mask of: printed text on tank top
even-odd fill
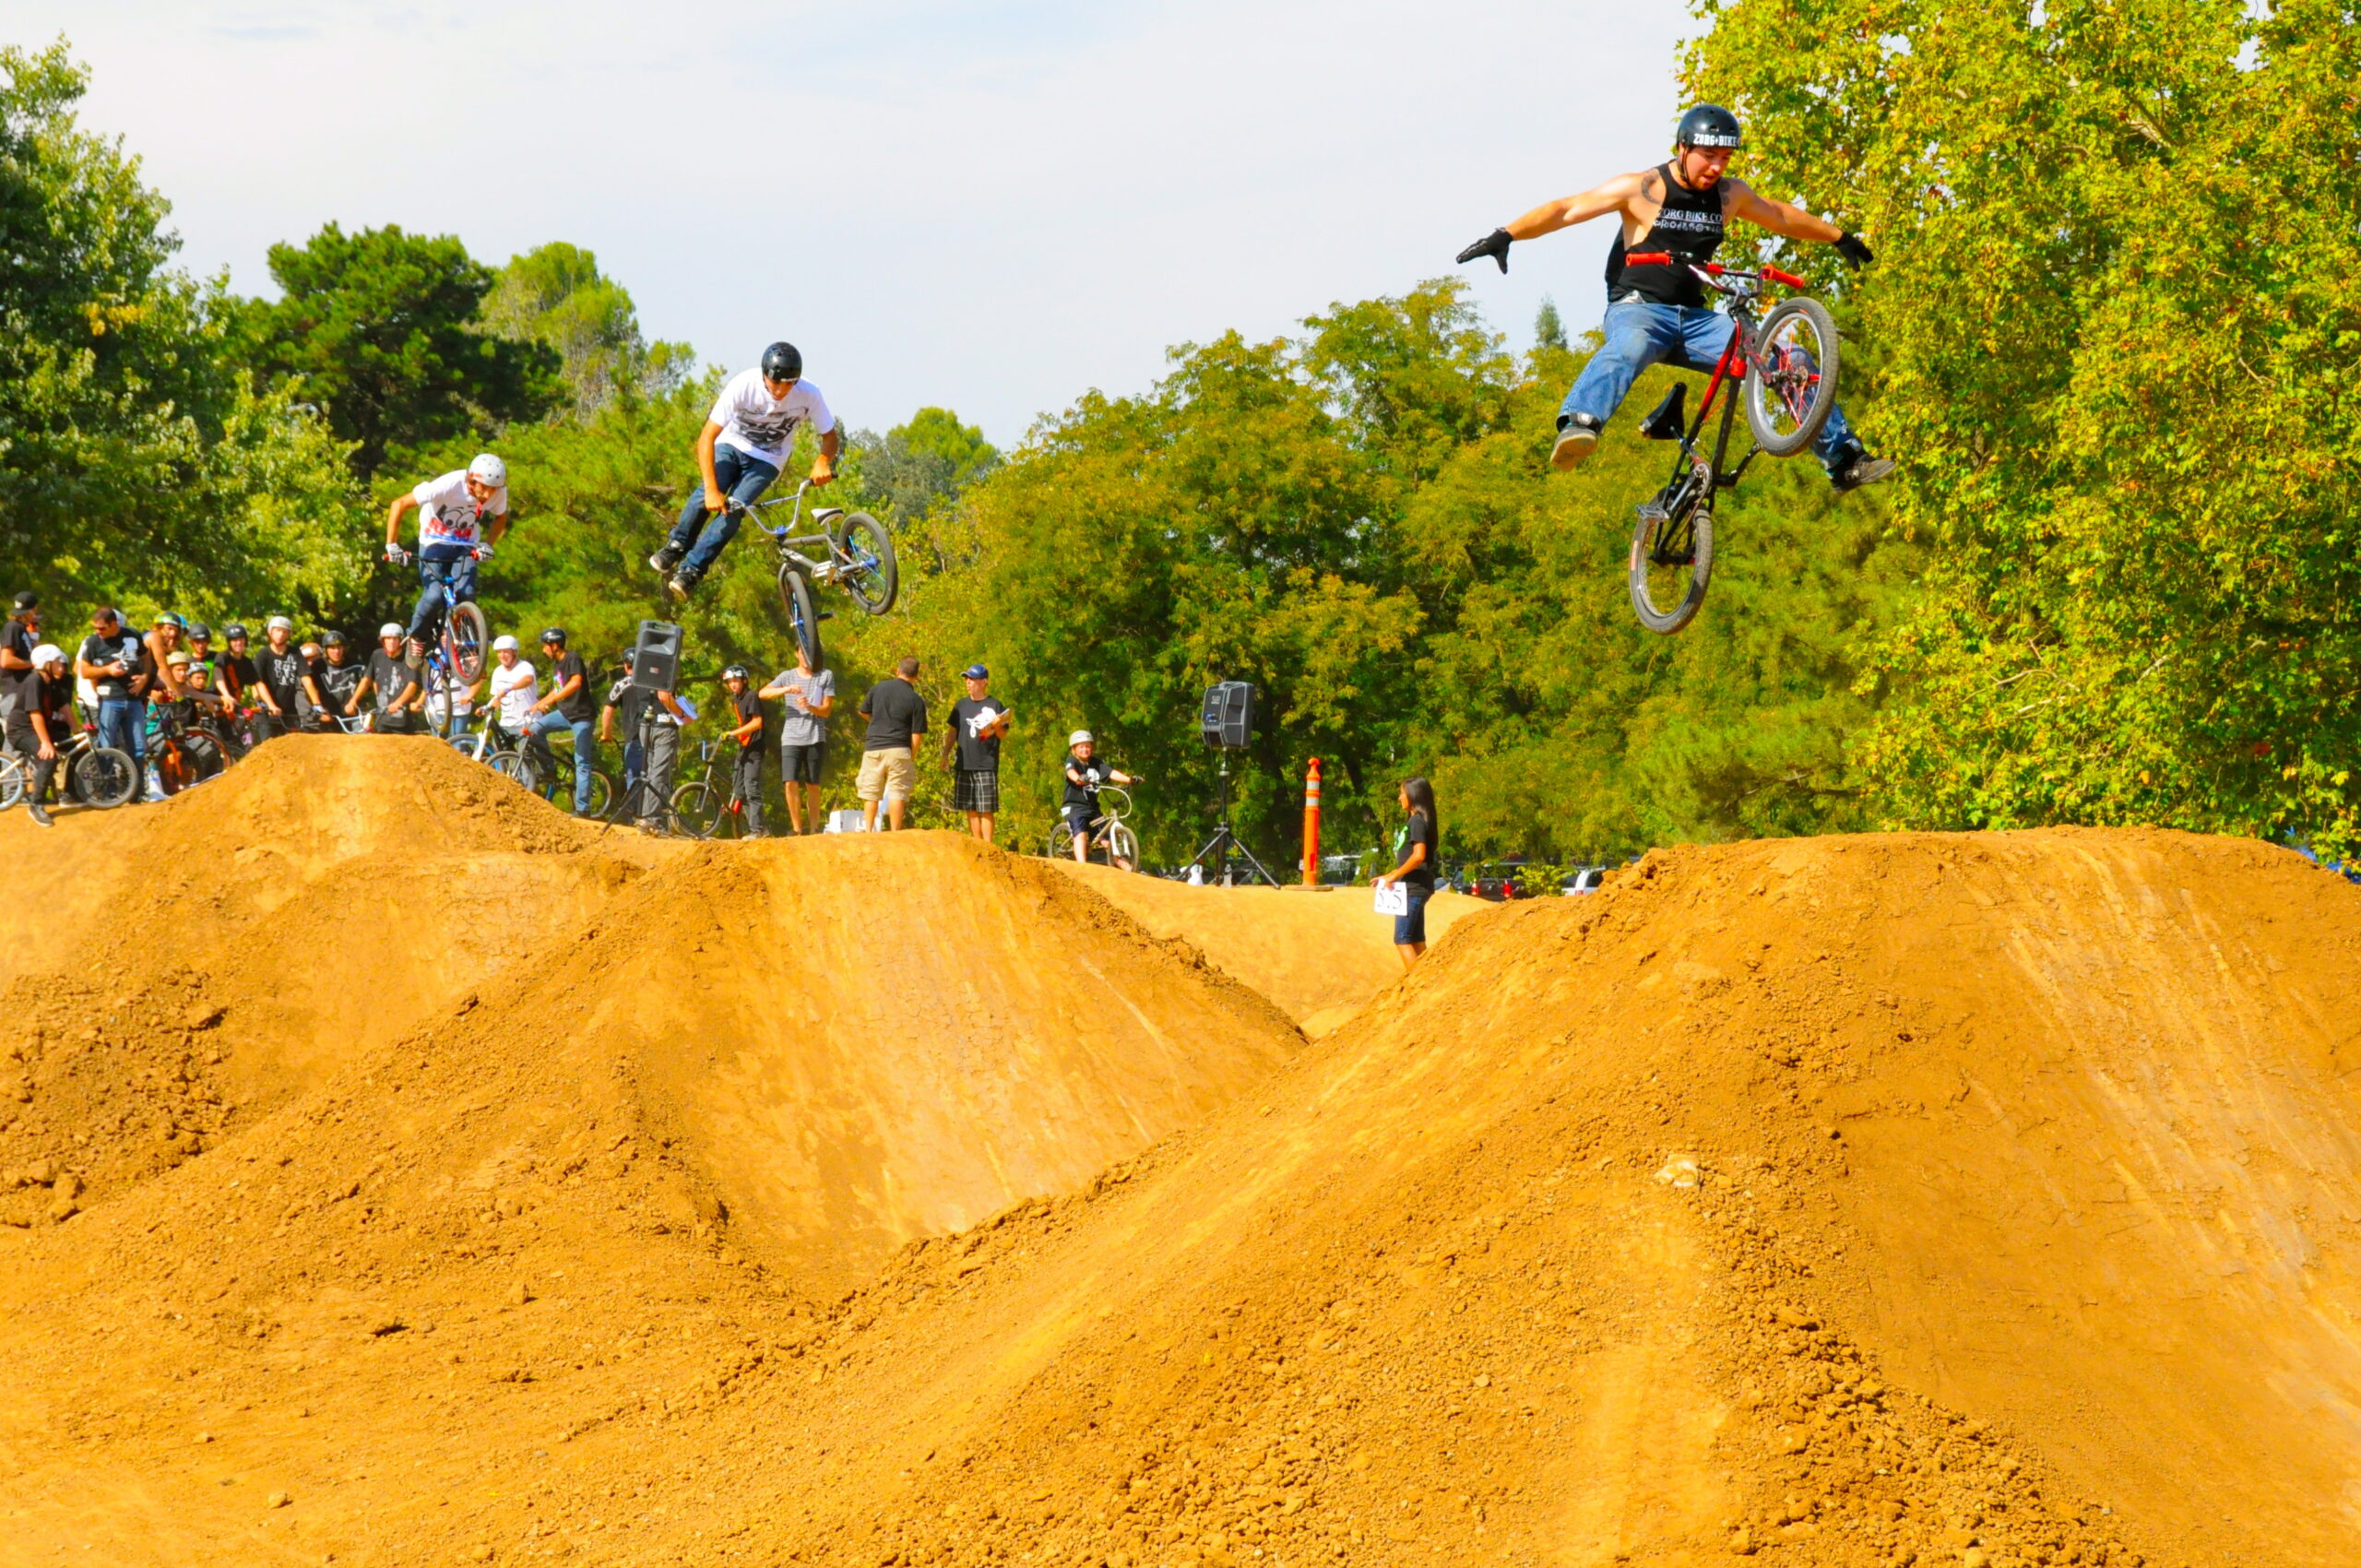
[[[1725,179],[1703,190],[1689,187],[1673,177],[1673,166],[1668,162],[1649,172],[1642,194],[1657,201],[1656,210],[1644,223],[1628,215],[1607,260],[1606,278],[1609,303],[1631,299],[1697,308],[1704,305],[1703,289],[1688,270],[1688,264],[1701,265],[1713,257],[1725,234],[1725,212],[1730,182]],[[1677,258],[1675,265],[1626,267],[1626,254],[1668,252]],[[1635,226],[1641,231],[1636,239],[1628,236]]]

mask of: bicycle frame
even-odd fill
[[[853,564],[845,548],[826,526],[844,514],[844,508],[814,507],[813,519],[822,531],[801,535],[794,531],[801,525],[803,503],[813,482],[808,479],[801,483],[791,496],[781,496],[748,505],[730,499],[728,509],[752,520],[756,527],[775,540],[783,562],[793,565],[813,582],[829,583],[845,575]],[[790,517],[785,525],[773,529],[758,514],[781,505],[791,505]],[[825,558],[808,556],[796,547],[813,544],[823,548]]]

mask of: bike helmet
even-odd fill
[[[319,640],[322,647],[343,647],[346,640],[340,631],[331,630],[323,634]]]
[[[761,360],[761,372],[766,379],[784,381],[800,379],[802,374],[802,358],[799,350],[789,342],[778,341],[765,348]]]
[[[1700,103],[1687,111],[1679,121],[1675,142],[1681,147],[1738,149],[1743,145],[1739,121],[1733,112],[1719,105]]]
[[[63,649],[56,645],[45,643],[34,647],[30,660],[36,670],[51,663],[64,663],[65,659]]]
[[[469,468],[468,476],[495,488],[504,488],[507,481],[507,473],[504,460],[489,452],[475,456]]]
[[[545,645],[553,644],[562,647],[567,643],[567,634],[564,627],[552,625],[544,629],[540,635],[540,642]]]
[[[190,623],[185,629],[187,636],[193,641],[202,640],[210,642],[212,636],[209,626],[202,623]]]
[[[734,664],[726,668],[721,674],[721,679],[726,682],[733,679],[742,681],[750,679],[749,672],[745,666]]]
[[[153,618],[152,624],[157,626],[169,625],[180,630],[185,631],[186,624],[183,617],[172,612],[160,612]]]
[[[520,647],[514,636],[503,635],[495,638],[492,646],[495,653],[504,650],[515,651]]]
[[[389,637],[400,638],[405,635],[405,628],[398,624],[389,623],[382,624],[378,636],[380,640]]]
[[[1085,743],[1095,743],[1094,736],[1087,730],[1078,730],[1070,733],[1069,742],[1070,747]]]
[[[282,615],[273,615],[267,624],[267,630],[285,630],[291,633],[295,624],[289,617]]]
[[[234,640],[251,637],[248,629],[241,623],[231,623],[224,629],[224,640]]]

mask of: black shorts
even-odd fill
[[[824,741],[806,745],[781,744],[781,774],[783,783],[820,784],[825,768],[827,742]]]
[[[953,810],[981,814],[996,814],[1000,808],[997,770],[972,770],[962,768],[955,772]]]
[[[1069,804],[1063,807],[1064,821],[1076,838],[1086,837],[1091,831],[1092,824],[1097,814],[1091,806]]]

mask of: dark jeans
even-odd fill
[[[589,813],[592,792],[592,779],[597,762],[596,725],[588,719],[574,721],[553,708],[533,718],[527,731],[527,745],[536,763],[543,768],[543,778],[554,779],[557,771],[547,736],[562,731],[569,731],[573,736],[575,755],[575,814],[581,815]]]
[[[419,562],[422,589],[408,629],[408,636],[418,638],[427,636],[428,628],[436,625],[448,604],[476,600],[478,564],[471,550],[463,550],[454,556],[447,546],[436,546],[433,554],[422,551]],[[447,596],[443,578],[447,572],[452,576]]]
[[[1394,942],[1397,945],[1420,944],[1428,941],[1425,921],[1427,905],[1432,895],[1432,888],[1405,882],[1403,885],[1407,897],[1407,913],[1395,917]]]
[[[741,748],[734,764],[734,787],[744,806],[747,831],[758,836],[764,832],[764,808],[761,789],[762,751],[758,748]]]
[[[717,520],[704,504],[705,489],[702,474],[690,481],[688,499],[669,538],[669,547],[684,554],[680,574],[690,582],[701,579],[739,529],[742,517],[724,512]],[[725,494],[743,505],[751,505],[777,478],[778,469],[731,446],[715,445],[715,474]]]
[[[625,791],[631,811],[644,826],[660,826],[670,810],[670,799],[680,750],[680,731],[675,724],[658,723],[651,727],[646,756],[636,737],[624,749]],[[644,794],[636,788],[645,764],[649,788]]]
[[[62,761],[64,735],[58,737],[60,754],[45,761],[39,757],[40,740],[33,729],[29,711],[12,708],[5,731],[7,747],[24,760],[29,775],[26,800],[36,804],[44,802],[53,778]]]

